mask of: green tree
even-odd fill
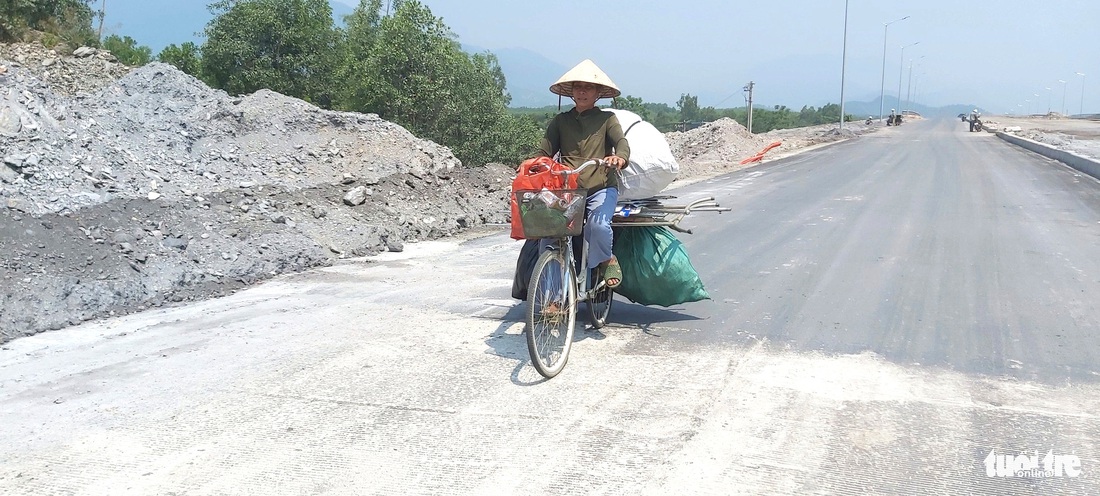
[[[506,110],[510,97],[506,91],[506,80],[495,56],[490,53],[471,55],[464,53],[450,29],[426,7],[416,0],[395,1],[393,15],[383,16],[379,0],[361,0],[359,5],[347,19],[347,45],[341,79],[346,82],[339,107],[349,110],[375,113],[385,119],[398,123],[420,136],[448,146],[465,164],[481,164],[494,161],[512,162],[531,154],[541,132],[531,119],[514,116]]]
[[[201,52],[198,46],[192,42],[187,42],[178,46],[174,44],[169,45],[162,50],[157,56],[157,60],[164,63],[171,64],[183,72],[203,80],[202,69]]]
[[[650,112],[640,97],[624,96],[613,98],[611,106],[612,108],[625,110],[635,113],[644,120],[649,121],[650,117]]]
[[[219,0],[209,6],[215,16],[205,28],[207,40],[202,47],[202,71],[209,84],[233,94],[246,94],[264,88],[327,107],[331,104],[335,82],[332,67],[342,43],[342,33],[334,27],[331,8],[327,0]]]
[[[506,90],[506,80],[496,57],[489,52],[460,58],[457,62],[460,68],[454,87],[454,99],[457,105],[443,108],[446,113],[440,116],[434,135],[438,136],[442,143],[447,144],[464,163],[477,164],[492,162],[513,163],[533,154],[542,134],[541,129],[529,118],[517,118],[506,110],[511,97]]]
[[[819,109],[820,121],[816,124],[823,124],[829,122],[838,122],[840,118],[841,114],[839,105],[829,103]]]
[[[22,40],[29,30],[40,31],[72,45],[97,45],[97,39],[90,24],[95,15],[89,5],[92,0],[1,0],[0,5],[0,41],[7,42]]]
[[[373,84],[369,81],[377,78],[372,77],[377,66],[371,63],[370,56],[380,32],[382,0],[360,0],[359,5],[345,19],[346,30],[344,34],[346,42],[341,61],[336,70],[339,75],[338,80],[343,82],[339,95],[339,106],[348,109],[371,109],[371,103],[375,100]]]
[[[719,111],[715,107],[709,106],[699,109],[698,116],[699,120],[706,122],[712,122],[717,120],[722,117]]]
[[[102,47],[112,53],[121,63],[132,66],[141,66],[151,62],[151,49],[146,46],[139,46],[135,40],[128,36],[120,37],[117,35],[111,35],[103,40]]]
[[[688,94],[682,94],[677,103],[677,108],[680,114],[680,120],[688,122],[695,122],[699,120],[700,116],[700,108],[698,104],[698,97]]]

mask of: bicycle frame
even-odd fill
[[[606,285],[605,281],[599,280],[592,288],[588,288],[590,273],[594,270],[587,267],[588,261],[588,240],[581,234],[581,248],[579,261],[575,256],[573,249],[573,236],[568,236],[556,238],[556,242],[548,247],[548,249],[557,250],[562,250],[568,262],[573,265],[576,276],[576,285],[577,303],[588,301]],[[574,311],[577,309],[569,309]]]

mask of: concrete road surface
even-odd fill
[[[956,121],[920,121],[676,190],[682,198],[713,195],[733,212],[693,216],[684,242],[713,299],[669,308],[648,308],[617,301],[609,328],[580,331],[563,374],[545,382],[528,363],[520,303],[508,298],[518,244],[501,231],[459,239],[409,245],[407,250],[275,280],[222,299],[98,322],[12,341],[0,349],[0,493],[125,495],[352,494],[1100,494],[1100,314],[1092,304],[1100,293],[1100,186],[1097,181],[983,133],[969,133]]]

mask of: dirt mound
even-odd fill
[[[846,124],[845,130],[839,130],[834,124],[792,129],[776,130],[758,134],[750,133],[746,127],[732,119],[723,118],[688,131],[666,133],[666,138],[681,167],[681,171],[676,181],[685,183],[745,168],[754,164],[740,164],[743,160],[753,157],[773,143],[781,143],[764,154],[766,158],[781,156],[795,150],[818,144],[852,138],[866,132],[874,132],[876,128],[854,123]]]
[[[448,148],[417,138],[400,126],[371,115],[328,111],[267,90],[236,99],[164,64],[155,63],[132,70],[115,80],[110,64],[83,64],[68,56],[53,64],[93,71],[62,94],[20,60],[0,59],[0,186],[0,251],[5,254],[0,271],[5,290],[0,295],[0,341],[97,317],[126,313],[164,304],[213,297],[284,272],[331,264],[337,259],[402,249],[402,243],[451,235],[467,228],[507,222],[506,198],[512,170],[502,165],[464,169]],[[31,47],[6,48],[26,61],[35,60]]]
[[[25,177],[8,181],[6,196],[22,211],[35,214],[69,211],[119,197],[154,197],[177,201],[246,184],[299,188],[340,181],[346,176],[374,181],[394,173],[431,173],[460,165],[448,148],[417,138],[401,127],[372,115],[326,111],[297,99],[264,90],[243,98],[233,98],[166,64],[153,63],[137,69],[92,94],[68,99],[51,94],[34,76],[14,65],[6,78],[14,83],[5,96],[7,114],[17,116],[21,124],[5,127],[5,161]]]

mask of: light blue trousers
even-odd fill
[[[588,268],[591,269],[611,259],[612,255],[613,235],[611,223],[618,197],[617,187],[609,187],[596,191],[587,197],[586,210],[587,215],[584,230],[584,238],[589,242],[588,261]],[[539,247],[540,253],[553,243],[554,239],[541,239]]]

